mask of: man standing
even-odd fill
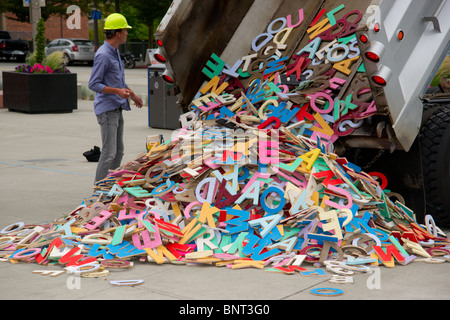
[[[89,88],[96,93],[94,104],[94,108],[97,119],[101,129],[102,149],[96,172],[95,183],[103,179],[107,176],[109,170],[118,168],[120,166],[124,153],[123,131],[124,125],[122,110],[131,110],[128,98],[132,99],[138,108],[143,107],[143,102],[128,86],[125,82],[124,70],[124,66],[120,56],[119,45],[126,43],[128,33],[127,29],[132,28],[128,24],[126,19],[122,14],[114,13],[106,17],[104,29],[106,39],[95,55],[92,73],[89,82]]]

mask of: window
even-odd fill
[[[56,47],[58,44],[59,40],[55,40],[51,41],[48,45],[48,47]]]
[[[73,41],[75,45],[84,46],[94,46],[92,42],[88,40],[73,40]]]

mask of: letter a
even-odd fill
[[[81,8],[75,5],[72,5],[67,8],[66,13],[69,14],[73,12],[73,14],[67,19],[67,23],[66,24],[69,30],[70,29],[81,29]]]

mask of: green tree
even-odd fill
[[[131,40],[142,40],[147,39],[149,44],[149,48],[153,47],[154,43],[154,33],[159,23],[166,13],[173,0],[115,0],[97,0],[97,6],[98,10],[102,11],[103,16],[105,17],[114,12],[120,12],[126,17],[128,22],[133,28],[128,30],[129,34],[128,38]],[[103,26],[99,22],[99,39],[101,38],[100,31]]]
[[[170,6],[172,2],[171,0],[148,0],[144,1],[138,0],[128,0],[127,2],[131,7],[138,8],[136,12],[136,16],[138,20],[146,25],[148,29],[148,44],[149,48],[152,48],[154,43],[154,33],[157,27],[157,23],[163,18]]]
[[[41,18],[37,23],[36,44],[35,57],[36,63],[42,64],[43,61],[45,57],[45,47],[46,43],[45,32],[45,22],[43,18]]]
[[[128,23],[133,28],[128,30],[128,38],[130,41],[143,40],[147,40],[149,36],[148,32],[149,32],[147,25],[138,18],[139,9],[132,6],[126,6],[122,5],[122,9],[121,13],[127,18]]]

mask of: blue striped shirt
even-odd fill
[[[98,115],[105,112],[114,110],[120,107],[124,110],[131,110],[128,99],[125,99],[116,94],[112,94],[102,93],[105,87],[119,88],[122,89],[129,87],[125,82],[124,67],[122,60],[121,61],[119,50],[114,48],[105,40],[103,45],[97,50],[95,57],[91,75],[88,86],[92,91],[96,92],[94,103],[95,114]]]

